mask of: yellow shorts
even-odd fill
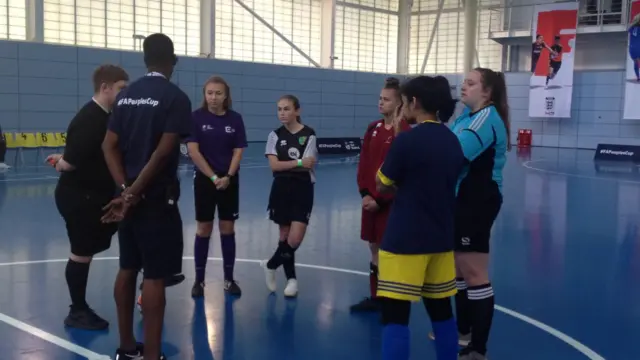
[[[403,254],[395,254],[379,250],[379,276],[377,296],[400,300],[417,301],[422,297],[437,299],[451,297],[457,293],[455,263],[453,251],[444,253],[407,255]]]

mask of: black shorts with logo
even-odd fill
[[[498,193],[483,201],[476,200],[472,201],[465,201],[459,198],[456,204],[455,217],[455,252],[468,252],[489,253],[491,232],[493,225],[501,208],[502,202],[502,196]]]
[[[218,211],[218,220],[236,221],[239,217],[239,173],[231,177],[227,188],[223,190],[218,190],[213,182],[199,171],[196,170],[193,182],[194,192],[196,221],[201,222],[210,222],[214,220],[216,207]]]
[[[307,179],[294,177],[280,176],[274,178],[271,189],[268,206],[268,211],[270,220],[279,225],[289,225],[293,222],[300,222],[308,225],[313,207],[314,197],[314,184]]]
[[[60,214],[64,219],[70,244],[72,254],[79,256],[93,256],[110,248],[113,235],[116,233],[118,227],[117,223],[105,224],[100,221],[104,213],[103,208],[111,199],[111,197],[73,187],[62,185],[57,185],[55,192],[55,203]]]
[[[144,278],[149,279],[163,279],[182,272],[183,240],[183,225],[178,206],[179,190],[179,184],[147,192],[142,200],[129,210],[125,218],[120,224],[118,233],[120,252],[120,268],[128,270],[144,270]]]

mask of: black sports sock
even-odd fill
[[[459,333],[465,335],[469,334],[471,331],[470,306],[467,291],[467,287],[465,282],[463,278],[456,278],[456,284],[458,292],[455,296],[456,315],[457,327]]]
[[[298,250],[291,247],[287,242],[283,246],[282,253],[281,255],[283,259],[283,266],[285,274],[287,280],[296,278],[295,267],[295,251]]]
[[[88,280],[88,276],[90,267],[90,263],[84,263],[76,262],[70,259],[69,259],[66,266],[65,275],[72,303],[72,309],[82,309],[88,307],[86,300],[86,289]]]
[[[287,242],[280,240],[277,248],[270,259],[267,263],[267,268],[273,270],[277,269],[278,267],[282,265],[282,260],[281,253],[283,246]]]
[[[490,283],[484,285],[467,287],[471,316],[471,324],[472,332],[471,347],[476,351],[484,355],[487,351],[486,347],[488,340],[493,318],[495,301],[492,287]]]

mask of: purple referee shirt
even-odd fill
[[[205,109],[200,108],[192,113],[192,120],[191,133],[186,142],[194,142],[199,144],[200,152],[217,175],[224,175],[229,171],[234,149],[247,147],[246,133],[242,116],[238,113],[232,110],[227,110],[225,114],[221,116],[216,115]]]

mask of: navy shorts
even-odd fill
[[[118,232],[120,252],[120,268],[126,270],[144,270],[144,279],[163,279],[182,272],[183,240],[183,234],[182,221],[176,199],[168,199],[164,197],[151,198],[147,197],[130,209],[128,214],[120,224]]]
[[[631,58],[631,59],[635,60],[640,58],[640,48],[629,48],[629,54]]]

